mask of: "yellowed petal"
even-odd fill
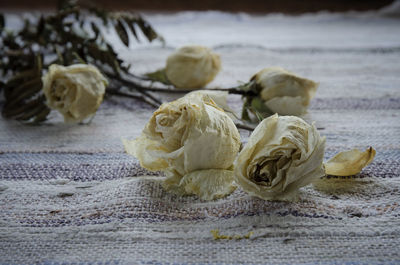
[[[203,200],[212,200],[218,198],[224,197],[232,193],[237,187],[233,184],[233,170],[213,169],[207,169],[205,170],[200,170],[191,172],[183,177],[180,182],[180,186],[184,189],[186,194],[192,194],[196,195]]]
[[[48,73],[42,77],[43,85],[43,91],[46,98],[47,104],[50,108],[58,110],[64,117],[65,122],[79,122],[91,116],[96,112],[102,101],[105,93],[105,89],[108,83],[105,78],[95,66],[83,64],[78,64],[67,66],[68,67],[53,64],[49,68]]]
[[[138,138],[134,140],[130,141],[131,140],[122,139],[123,144],[126,152],[127,153],[135,157],[139,160],[141,166],[149,170],[153,171],[157,171],[165,169],[168,167],[168,163],[166,159],[162,156],[166,154],[166,151],[156,142],[149,139],[142,135]]]
[[[296,199],[298,189],[311,183],[324,175],[323,160],[325,142],[325,138],[321,137],[314,125],[309,125],[300,118],[292,116],[279,116],[276,114],[263,120],[256,128],[251,135],[248,142],[239,154],[235,162],[234,176],[236,182],[243,190],[252,195],[267,200],[279,200],[292,201]]]
[[[195,194],[205,200],[209,200],[229,194],[232,190],[233,175],[233,164],[240,147],[240,135],[234,123],[224,111],[216,105],[210,96],[196,93],[184,97],[172,102],[163,104],[153,115],[139,138],[133,141],[122,140],[126,151],[137,158],[140,162],[141,166],[150,170],[159,170],[164,172],[166,176],[163,186],[167,190],[180,195],[186,195]]]
[[[302,104],[302,99],[300,96],[294,97],[285,96],[281,97],[275,97],[269,100],[265,101],[265,105],[272,111],[275,113],[279,113],[281,115],[294,115],[299,116],[305,114],[307,111],[307,107]]]
[[[229,107],[227,103],[227,99],[229,94],[227,91],[223,91],[203,90],[197,90],[187,94],[185,97],[193,97],[191,96],[203,98],[203,100],[207,101],[207,97],[208,97],[213,101],[214,101],[217,106],[222,109],[226,112],[230,113],[234,111]]]
[[[261,98],[265,103],[269,109],[276,113],[283,115],[300,115],[305,114],[311,100],[314,96],[318,87],[318,83],[308,79],[299,76],[280,67],[272,67],[268,68],[265,68],[260,71],[252,78],[262,89],[260,94]]]
[[[366,166],[373,161],[375,156],[376,152],[371,146],[365,151],[363,152],[357,149],[346,151],[341,152],[337,154],[326,163],[325,164],[325,171],[327,175],[342,176],[349,176],[357,174]]]

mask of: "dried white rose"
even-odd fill
[[[337,154],[327,162],[325,164],[326,175],[343,176],[349,176],[357,174],[366,166],[372,162],[375,156],[376,152],[371,146],[365,151],[363,152],[357,149],[353,149],[348,151],[344,151]]]
[[[212,50],[206,47],[200,46],[186,46],[179,49],[167,58],[165,73],[168,79],[175,87],[180,88],[194,89],[203,87],[213,80],[220,70],[221,68],[221,63],[219,55],[212,52]]]
[[[235,118],[234,112],[229,106],[227,102],[228,97],[229,93],[227,91],[209,90],[198,90],[190,92],[186,95],[191,96],[192,96],[204,98],[205,97],[210,97],[218,107],[222,109],[233,119]]]
[[[164,171],[166,176],[164,187],[168,190],[182,195],[187,194],[197,194],[201,199],[209,200],[227,195],[234,190],[233,179],[233,163],[240,147],[240,135],[232,120],[208,96],[200,97],[196,94],[191,94],[172,102],[163,104],[153,115],[139,138],[133,141],[124,140],[124,145],[126,152],[138,158],[142,167],[154,171]]]
[[[79,122],[87,118],[95,113],[102,102],[106,87],[108,83],[104,76],[100,72],[97,68],[91,65],[81,64],[72,65],[67,67],[53,64],[49,68],[48,73],[42,78],[43,84],[43,91],[47,101],[47,105],[52,109],[58,110],[64,117],[65,122]]]
[[[235,163],[235,180],[242,189],[252,195],[267,200],[292,200],[296,199],[296,195],[299,188],[309,184],[324,175],[323,159],[324,153],[325,139],[320,136],[314,125],[310,125],[300,118],[292,116],[279,116],[276,114],[264,120],[259,124],[251,135],[248,142],[240,153]]]
[[[266,106],[273,112],[282,115],[295,115],[297,116],[305,114],[309,105],[310,101],[314,96],[319,84],[311,80],[300,77],[280,67],[273,67],[269,68],[266,68],[260,71],[250,79],[255,81],[260,90],[260,96]]]

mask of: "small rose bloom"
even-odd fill
[[[95,114],[103,99],[105,93],[105,89],[108,83],[104,76],[100,72],[97,68],[91,65],[81,64],[72,65],[67,67],[53,64],[49,68],[48,73],[42,78],[43,84],[43,91],[47,101],[47,105],[52,109],[58,110],[64,117],[64,122],[79,122]]]
[[[175,87],[180,88],[195,89],[204,87],[215,78],[221,68],[221,63],[219,55],[212,52],[212,50],[206,47],[200,46],[186,46],[179,49],[167,58],[165,73],[168,79]]]
[[[154,171],[163,171],[166,176],[163,185],[169,191],[182,195],[194,194],[205,200],[210,200],[224,196],[232,192],[236,188],[233,184],[233,163],[240,147],[240,135],[233,122],[225,112],[217,106],[208,95],[195,93],[163,105],[154,113],[145,127],[141,136],[133,141],[123,141],[126,152],[134,156],[139,160],[142,167]]]
[[[282,200],[291,201],[296,199],[297,192],[299,188],[309,184],[315,180],[324,176],[323,158],[324,154],[325,138],[321,138],[314,125],[310,125],[300,118],[293,116],[279,116],[276,114],[264,120],[258,125],[251,135],[248,142],[239,154],[235,164],[235,181],[243,190],[254,196],[267,200]]]
[[[309,105],[310,101],[314,96],[318,87],[318,83],[308,79],[300,77],[280,67],[272,67],[263,69],[253,76],[251,80],[254,80],[260,91],[260,96],[265,105],[273,112],[282,115],[292,115],[299,116],[305,114]]]

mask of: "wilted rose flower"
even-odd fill
[[[165,171],[166,178],[163,184],[166,189],[181,195],[190,194],[197,194],[201,199],[209,200],[227,195],[234,190],[233,179],[233,163],[240,147],[240,135],[232,120],[228,117],[226,113],[215,104],[208,95],[191,94],[172,102],[164,104],[153,114],[140,137],[133,141],[124,140],[125,150],[139,160],[142,167],[154,171]]]
[[[212,52],[212,50],[206,47],[200,46],[186,46],[179,49],[167,58],[165,73],[168,79],[175,87],[180,88],[194,89],[203,87],[213,80],[220,70],[221,68],[221,63],[219,55]]]
[[[311,80],[300,77],[280,67],[272,67],[263,69],[253,76],[251,80],[256,82],[261,99],[269,110],[280,115],[295,115],[297,116],[305,114],[309,105],[310,101],[314,96],[319,84]]]
[[[276,114],[264,120],[259,124],[251,135],[248,142],[239,154],[235,164],[235,181],[243,190],[254,196],[267,200],[292,200],[296,199],[296,195],[299,188],[309,184],[320,177],[324,176],[323,158],[324,154],[325,138],[321,138],[314,125],[310,125],[300,118],[292,116],[279,116]]]
[[[375,156],[376,152],[371,146],[365,151],[363,152],[357,149],[353,149],[348,151],[344,151],[337,154],[327,162],[325,164],[325,170],[327,175],[342,176],[349,176],[357,174],[366,166],[373,161]]]
[[[49,68],[48,73],[42,78],[43,84],[43,91],[47,101],[48,106],[52,109],[58,110],[64,117],[65,122],[79,122],[87,118],[95,113],[102,102],[106,87],[108,83],[104,76],[100,72],[97,68],[91,65],[81,64],[72,65],[67,67],[53,64]]]

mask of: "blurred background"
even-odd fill
[[[309,0],[305,1],[287,0],[206,0],[197,1],[176,0],[100,0],[90,2],[108,9],[113,10],[130,10],[153,11],[165,11],[200,10],[217,10],[233,12],[266,13],[273,13],[277,12],[281,13],[296,14],[308,12],[316,12],[324,10],[336,12],[347,11],[363,11],[379,9],[392,3],[395,0],[322,0]],[[51,10],[57,8],[57,1],[53,0],[0,0],[0,9],[25,9]]]

